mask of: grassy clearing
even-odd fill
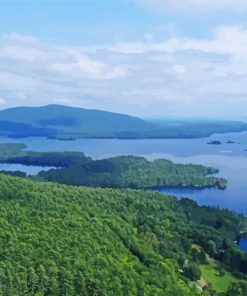
[[[206,282],[211,284],[212,285],[214,290],[219,293],[224,292],[226,292],[231,283],[238,281],[238,279],[234,277],[231,273],[226,271],[225,270],[223,274],[220,274],[220,265],[215,265],[217,264],[212,265],[208,265],[204,264],[206,265],[201,265],[200,268],[202,273],[202,277]]]

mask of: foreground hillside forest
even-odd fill
[[[38,180],[48,181],[71,185],[83,185],[92,187],[115,188],[131,188],[135,189],[142,188],[167,187],[190,187],[197,188],[216,187],[221,189],[225,189],[227,185],[227,180],[214,176],[220,171],[212,167],[206,167],[201,165],[183,164],[176,164],[168,160],[160,159],[149,161],[142,157],[126,156],[111,157],[111,158],[99,160],[94,160],[80,152],[39,152],[23,151],[23,144],[0,144],[0,162],[5,163],[49,167],[56,167],[46,171],[41,171],[36,178]],[[25,174],[21,172],[4,172],[8,174],[25,177]]]
[[[226,210],[207,207],[200,207],[193,201],[186,199],[180,200],[149,191],[139,191],[127,189],[97,189],[38,182],[4,175],[0,176],[0,295],[33,295],[37,296],[48,295],[165,295],[187,296],[206,295],[220,295],[229,296],[246,295],[247,287],[247,255],[241,252],[235,242],[241,232],[247,230],[247,223],[244,217]],[[217,284],[207,279],[208,271],[218,274]]]

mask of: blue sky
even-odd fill
[[[100,109],[146,117],[182,117],[240,119],[247,119],[247,25],[246,20],[247,0],[140,0],[82,1],[1,1],[0,18],[0,99],[1,108],[24,105],[64,104],[88,108]]]

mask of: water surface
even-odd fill
[[[130,155],[143,156],[150,160],[158,158],[166,158],[178,163],[191,163],[200,164],[218,167],[221,170],[220,175],[228,180],[228,187],[224,191],[215,189],[197,190],[186,189],[176,190],[163,190],[163,192],[172,194],[183,197],[184,196],[195,199],[200,204],[224,207],[243,213],[247,216],[247,150],[247,132],[239,133],[217,134],[207,138],[197,139],[162,139],[154,140],[150,139],[144,140],[127,140],[105,139],[80,139],[73,141],[50,140],[43,138],[10,139],[0,138],[0,143],[10,142],[15,143],[21,142],[26,144],[28,150],[37,151],[81,151],[90,156],[96,159],[119,155]],[[207,145],[211,141],[220,141],[223,145]],[[229,145],[228,141],[234,141]]]
[[[244,236],[240,241],[239,245],[240,249],[246,252],[247,252],[247,236]]]
[[[25,173],[28,175],[34,176],[38,174],[41,171],[46,171],[54,167],[50,167],[34,166],[30,166],[19,164],[14,164],[0,163],[0,171],[20,171]]]

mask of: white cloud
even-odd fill
[[[8,91],[12,90],[18,91],[22,91],[24,90],[28,92],[42,88],[44,85],[41,79],[28,76],[22,74],[18,74],[4,71],[0,71],[0,88],[2,92],[3,90]]]
[[[0,48],[0,60],[11,63],[11,62],[20,64],[23,63],[27,67],[31,67],[34,71],[35,67],[40,70],[47,72],[51,72],[65,76],[76,77],[83,77],[88,79],[105,80],[122,79],[132,74],[130,67],[123,65],[118,65],[114,64],[113,66],[98,58],[92,58],[88,55],[83,54],[80,49],[61,47],[49,44],[44,44],[30,36],[20,36],[13,33],[8,39],[5,35],[3,44]]]
[[[182,65],[174,65],[173,68],[176,73],[180,74],[184,74],[186,71],[186,67]]]
[[[106,50],[110,52],[113,52],[125,54],[141,54],[145,53],[152,52],[164,53],[164,59],[166,59],[166,55],[170,58],[168,54],[175,53],[173,52],[180,51],[193,50],[207,53],[211,52],[214,53],[225,54],[242,53],[246,53],[247,47],[247,29],[241,27],[236,25],[237,26],[222,26],[214,30],[212,38],[208,39],[197,39],[182,37],[175,37],[162,42],[131,42],[117,43],[113,45],[109,45],[98,47],[98,50]],[[161,61],[163,56],[155,56],[151,59]],[[97,48],[95,46],[95,51]]]
[[[73,105],[73,100],[63,97],[59,97],[61,98],[57,98],[53,99],[53,101],[54,103],[63,104]]]
[[[145,83],[155,84],[159,84],[163,82],[163,79],[160,77],[151,76],[147,76],[141,80]]]
[[[2,106],[6,104],[5,99],[1,97],[0,98],[0,106]]]
[[[43,61],[47,58],[46,57],[45,53],[40,50],[35,48],[31,48],[27,46],[17,46],[12,45],[8,46],[4,46],[0,47],[0,58],[6,58],[22,61],[32,62]]]
[[[14,41],[26,43],[39,43],[39,39],[33,36],[29,35],[21,35],[14,33],[11,34],[4,37],[6,38],[3,39]]]
[[[193,12],[191,13],[196,14],[199,12],[220,12],[224,11],[241,13],[247,10],[247,4],[246,0],[177,0],[179,1],[171,0],[135,0],[139,3],[143,4],[148,7],[158,12],[167,12],[172,11],[184,13]]]
[[[145,41],[113,43],[99,46],[95,45],[86,48],[57,46],[53,44],[47,44],[30,37],[15,36],[0,38],[0,97],[5,99],[5,106],[20,105],[39,105],[53,103],[73,105],[90,108],[105,109],[112,111],[140,115],[154,115],[173,114],[175,109],[181,116],[185,112],[189,114],[203,115],[207,107],[217,110],[223,114],[222,105],[227,101],[228,107],[236,102],[238,107],[231,108],[237,113],[245,115],[247,111],[245,107],[247,95],[246,87],[247,65],[247,28],[239,26],[223,26],[212,30],[210,38],[190,38],[186,36],[175,36],[156,42],[155,36],[149,33],[145,37]]]
[[[158,103],[162,105],[162,103],[188,103],[194,100],[193,97],[185,93],[182,93],[178,91],[167,88],[159,88],[155,87],[157,88],[152,88],[138,89],[128,90],[123,92],[123,95],[128,97],[132,97],[132,104],[133,102],[133,97],[135,101],[136,100],[140,102],[140,98],[147,97],[149,98],[149,101],[142,101],[142,105],[144,103],[148,105],[155,104],[153,103]]]
[[[247,58],[246,54],[247,50],[247,29],[243,27],[235,25],[232,26],[222,26],[215,29],[212,33],[212,37],[207,39],[179,37],[173,37],[161,42],[123,42],[99,47],[98,50],[104,50],[117,53],[132,55],[150,54],[154,53],[157,55],[151,55],[149,60],[160,62],[164,62],[175,61],[174,56],[176,54],[184,54],[187,52],[194,52],[196,55],[200,53],[205,54],[221,55],[224,62],[210,65],[215,69],[215,75],[222,76],[229,74],[242,74],[247,73]],[[95,46],[94,50],[96,50]]]
[[[151,55],[150,60],[160,62],[171,62],[175,59],[174,58],[171,54],[161,54],[163,55],[158,55],[152,56]]]
[[[130,74],[127,68],[123,66],[117,66],[111,67],[102,61],[91,59],[87,56],[84,55],[77,51],[70,51],[70,55],[74,58],[69,62],[65,61],[54,62],[51,66],[51,70],[62,74],[74,76],[79,76],[84,75],[88,78],[93,79],[105,80],[118,79],[124,78]]]

